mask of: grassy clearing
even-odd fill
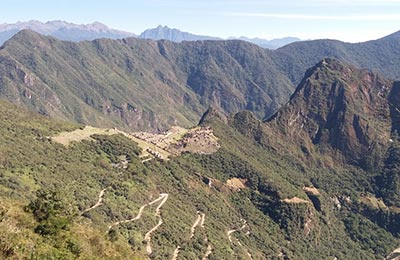
[[[95,134],[102,135],[112,135],[117,134],[121,131],[114,129],[105,129],[88,126],[86,126],[82,129],[77,129],[71,132],[62,132],[58,134],[55,136],[51,137],[52,142],[53,141],[64,145],[67,146],[73,142],[79,142],[83,140],[95,140],[90,137]]]
[[[144,132],[127,133],[115,128],[107,129],[86,126],[82,129],[77,129],[71,132],[62,132],[50,138],[53,141],[67,146],[74,142],[79,142],[83,140],[95,140],[90,137],[95,134],[100,135],[110,135],[121,134],[137,143],[142,150],[140,157],[144,159],[143,162],[152,159],[156,157],[163,160],[167,160],[172,155],[180,155],[181,152],[186,151],[197,153],[214,153],[219,147],[217,139],[213,134],[211,129],[204,129],[200,127],[196,127],[191,129],[187,129],[177,126],[173,127],[165,133],[161,134],[157,134]]]
[[[133,135],[119,130],[115,128],[108,129],[98,128],[90,126],[86,126],[82,129],[77,129],[71,132],[62,132],[50,138],[53,141],[67,146],[74,142],[79,142],[85,140],[95,140],[90,137],[95,134],[100,135],[110,135],[121,134],[127,137],[137,143],[142,150],[140,157],[146,157],[155,158],[154,154],[159,154],[160,158],[165,160],[171,155],[170,153],[157,146],[157,145],[147,141],[140,139]]]

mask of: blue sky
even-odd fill
[[[375,39],[391,33],[400,30],[400,0],[270,0],[213,0],[67,0],[1,0],[2,6],[1,10],[0,23],[13,23],[18,21],[37,20],[44,22],[50,20],[62,20],[75,23],[90,23],[97,21],[114,28],[133,32],[138,34],[144,30],[161,24],[198,34],[223,37],[238,36],[258,37],[270,39],[288,36],[294,36],[304,39],[329,38],[353,42]]]

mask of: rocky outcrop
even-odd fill
[[[333,151],[332,155],[337,152],[348,162],[361,162],[376,149],[389,143],[391,132],[391,121],[390,112],[394,113],[388,101],[388,97],[393,83],[380,75],[366,70],[361,70],[332,59],[325,59],[307,71],[304,78],[287,104],[266,122],[271,126],[277,128],[292,142],[300,145],[303,153],[310,154],[317,148],[321,151]]]

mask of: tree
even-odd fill
[[[68,226],[72,221],[75,212],[66,202],[64,197],[57,191],[51,190],[42,189],[37,191],[37,198],[33,201],[27,206],[27,210],[33,214],[35,218],[39,223],[35,229],[35,232],[44,235],[55,235],[61,230],[67,229]]]
[[[400,206],[400,145],[397,138],[395,138],[391,146],[388,150],[386,158],[384,162],[384,167],[381,175],[377,176],[377,184],[380,189],[380,194],[384,199],[387,204],[392,205]]]

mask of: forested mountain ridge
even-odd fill
[[[392,79],[400,79],[400,74],[397,68],[399,64],[396,58],[400,53],[400,37],[385,37],[377,40],[358,43],[347,43],[335,40],[319,40],[296,42],[283,47],[277,50],[273,53],[274,59],[281,70],[285,71],[285,74],[289,75],[292,81],[298,84],[302,78],[305,70],[313,66],[321,60],[325,58],[334,58],[357,67],[381,72],[386,77]]]
[[[13,102],[21,104],[43,113],[84,123],[114,125],[133,128],[151,129],[164,128],[171,125],[193,125],[210,104],[228,114],[247,108],[253,110],[261,117],[273,112],[291,91],[291,83],[278,71],[274,68],[265,50],[250,43],[238,41],[215,41],[175,43],[167,41],[154,41],[131,38],[124,40],[108,40],[104,39],[80,43],[64,42],[29,31],[22,31],[4,44],[0,52],[1,60],[2,96]]]
[[[266,50],[252,44],[240,41],[204,41],[175,43],[163,40],[157,41],[130,38],[123,40],[110,40],[104,39],[80,43],[64,42],[29,31],[22,31],[3,45],[0,51],[1,83],[0,96],[13,102],[45,114],[94,125],[115,125],[128,129],[166,129],[172,125],[192,126],[210,104],[226,114],[235,113],[244,109],[251,110],[260,118],[267,118],[286,102],[307,69],[326,57],[332,57],[360,67],[378,71],[388,78],[395,79],[399,77],[398,66],[399,38],[393,37],[357,44],[352,44],[328,40],[297,42],[274,51]]]

